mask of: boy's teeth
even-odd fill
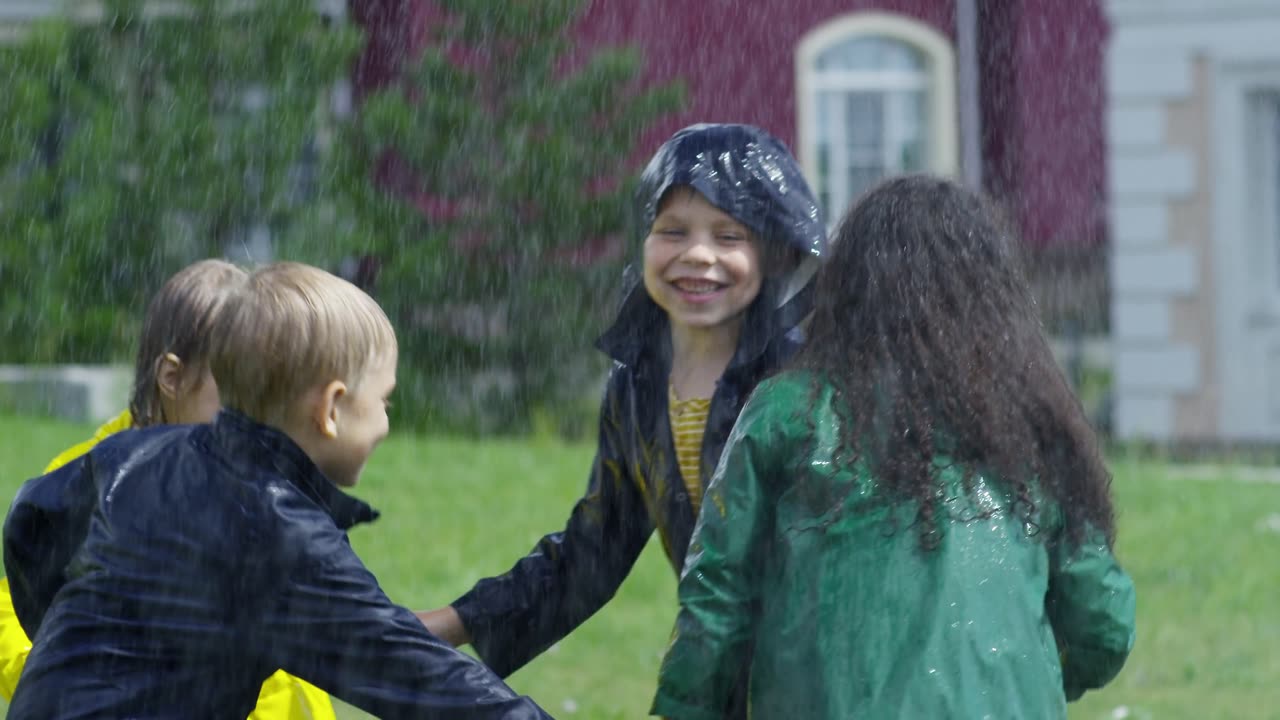
[[[708,281],[679,281],[676,286],[685,291],[701,293],[714,291],[718,286],[716,283]]]

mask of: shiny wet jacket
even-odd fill
[[[212,425],[159,427],[118,433],[63,468],[23,485],[4,525],[4,557],[17,615],[35,642],[8,712],[14,720],[103,717],[130,718],[245,718],[254,707],[262,682],[280,667],[381,718],[489,718],[509,720],[547,718],[529,699],[519,697],[483,666],[430,635],[410,612],[391,603],[349,545],[346,529],[377,516],[368,505],[339,491],[286,435],[225,409]]]
[[[786,373],[762,383],[744,409],[712,481],[681,583],[677,633],[664,661],[653,712],[675,720],[713,719],[737,682],[735,659],[754,642],[749,704],[752,717],[824,719],[871,718],[1066,718],[1066,701],[1115,677],[1134,643],[1135,597],[1133,584],[1098,533],[1079,546],[1067,541],[1056,506],[1041,500],[1034,530],[1004,510],[1010,505],[998,481],[978,476],[966,493],[958,466],[937,462],[945,498],[941,545],[924,551],[913,528],[914,506],[884,503],[864,462],[844,470],[835,460],[840,424],[829,385],[812,389],[808,374]]]
[[[597,344],[613,361],[600,410],[598,444],[585,495],[577,502],[563,531],[547,535],[505,575],[484,580],[453,604],[484,661],[505,677],[572,631],[611,599],[656,528],[673,569],[680,572],[696,518],[679,471],[668,417],[669,335],[666,315],[648,298],[635,268],[629,272],[623,302],[616,322]],[[748,311],[737,349],[712,398],[701,451],[702,482],[704,487],[743,403],[757,382],[794,353],[802,339],[798,326],[809,310],[809,279],[825,244],[826,227],[809,189],[786,148],[762,130],[744,125],[697,125],[679,132],[661,148],[642,175],[633,236],[637,247],[648,233],[663,195],[674,186],[692,186],[713,204],[747,226],[762,241],[787,250],[797,262],[790,272],[767,275],[760,295]]]

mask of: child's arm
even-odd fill
[[[765,486],[773,456],[762,441],[765,429],[757,411],[768,403],[753,398],[745,407],[707,491],[679,587],[680,606],[674,638],[661,667],[659,685],[651,713],[679,720],[720,720],[727,705],[754,633],[752,607],[758,591],[757,574],[761,560],[760,545],[772,522]]]
[[[1076,700],[1087,690],[1100,688],[1116,676],[1125,662],[1135,640],[1136,595],[1132,581],[1115,560],[1104,539],[1097,533],[1082,545],[1075,547],[1063,540],[1050,547],[1051,564],[1046,606],[1062,657],[1064,689],[1068,700]]]
[[[462,627],[431,625],[447,633],[463,630],[449,639],[470,640],[481,658],[502,677],[509,675],[575,629],[611,599],[631,569],[654,530],[640,491],[628,470],[621,449],[620,427],[624,404],[615,381],[611,378],[601,410],[598,446],[585,496],[577,502],[564,530],[546,536],[505,575],[479,581],[473,589],[452,604]],[[423,613],[430,622],[449,621],[448,610],[441,613]]]
[[[461,647],[471,643],[471,638],[457,611],[451,605],[435,610],[414,613],[418,618],[431,633],[455,647]]]
[[[90,456],[84,455],[48,474],[29,481],[22,486],[10,507],[3,529],[4,561],[15,615],[28,636],[33,638],[52,600],[65,581],[65,568],[85,538],[96,496]]]
[[[307,535],[305,554],[261,615],[257,643],[269,662],[380,718],[456,718],[460,720],[541,720],[548,717],[531,699],[519,696],[483,665],[428,633],[409,610],[393,605],[346,542],[345,535],[336,529]]]

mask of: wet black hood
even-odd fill
[[[688,186],[751,230],[761,242],[789,248],[800,259],[788,273],[768,276],[757,299],[750,308],[735,363],[756,358],[772,340],[794,328],[810,310],[809,285],[818,260],[825,254],[827,238],[825,218],[793,155],[781,141],[758,127],[739,124],[696,124],[680,130],[660,147],[640,177],[629,236],[634,247],[640,248],[653,223],[664,195],[673,187]],[[642,263],[638,259],[624,272],[621,306],[612,327],[601,336],[596,346],[619,362],[632,365],[643,351],[653,347],[666,323],[665,314],[648,296],[643,286]]]

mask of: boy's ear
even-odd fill
[[[336,437],[338,432],[339,412],[339,401],[348,391],[347,386],[341,380],[333,380],[322,388],[316,403],[312,410],[312,419],[320,433],[324,436],[330,438]]]
[[[184,378],[185,367],[180,358],[172,353],[166,353],[156,359],[155,380],[158,390],[162,397],[171,400],[176,399],[181,390]]]

